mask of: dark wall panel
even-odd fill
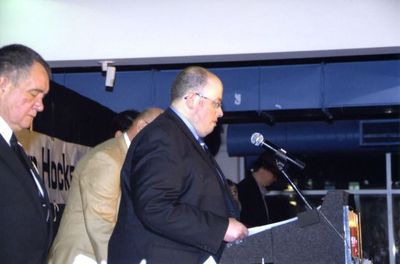
[[[35,118],[33,126],[35,131],[46,134],[50,136],[58,138],[65,141],[89,146],[93,146],[113,136],[113,133],[111,124],[115,114],[112,110],[61,85],[51,81],[51,88],[44,100],[45,109]]]

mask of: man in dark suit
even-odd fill
[[[45,263],[52,237],[51,214],[47,192],[35,168],[15,138],[14,132],[30,127],[33,120],[37,113],[43,111],[43,98],[49,91],[50,68],[40,55],[28,47],[21,45],[9,45],[0,49],[0,263],[24,264],[28,263],[37,264]]]
[[[281,190],[279,180],[278,182],[279,171],[272,156],[265,152],[255,161],[250,171],[249,175],[238,184],[238,193],[241,209],[240,220],[248,227],[254,227],[284,220],[289,218],[295,216],[295,209],[289,202],[286,196],[266,196],[268,190],[278,189]]]
[[[139,133],[130,146],[121,174],[122,196],[117,223],[109,243],[109,264],[138,263],[143,259],[149,263],[202,263],[212,255],[218,260],[225,243],[243,239],[247,234],[247,228],[237,220],[239,212],[226,184],[226,180],[214,159],[207,151],[206,147],[202,142],[202,138],[212,132],[218,120],[223,114],[221,106],[223,87],[218,77],[206,69],[199,67],[189,67],[180,72],[174,82],[171,92],[171,106],[161,115]]]

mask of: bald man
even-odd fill
[[[75,169],[65,208],[57,235],[50,251],[49,260],[50,264],[82,263],[106,263],[108,242],[115,225],[121,195],[120,186],[120,171],[122,166],[131,141],[140,131],[157,117],[163,110],[156,108],[149,108],[140,114],[133,122],[131,126],[126,132],[121,135],[106,141],[97,146],[87,153],[78,163]]]
[[[219,78],[208,70],[200,67],[189,67],[178,73],[171,90],[171,103],[169,108],[137,136],[128,152],[121,174],[122,195],[117,223],[109,243],[109,264],[126,264],[139,263],[144,259],[149,263],[202,263],[212,255],[218,261],[226,242],[233,242],[244,238],[248,232],[247,228],[238,221],[239,211],[230,191],[225,178],[213,157],[209,155],[202,139],[212,132],[223,113],[221,106],[222,102],[223,86]]]

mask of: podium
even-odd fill
[[[266,264],[270,263],[277,264],[329,264],[333,263],[344,264],[356,263],[355,261],[362,258],[361,253],[361,240],[359,220],[358,215],[354,218],[355,214],[349,210],[348,203],[348,193],[341,191],[335,191],[327,194],[323,199],[322,205],[315,214],[319,217],[319,221],[307,224],[307,220],[301,219],[303,216],[300,215],[292,221],[281,224],[278,223],[263,231],[250,236],[238,243],[233,243],[227,244],[220,261],[221,264],[241,264],[245,263],[250,264]]]

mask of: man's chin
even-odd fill
[[[26,121],[21,124],[21,126],[20,130],[23,129],[29,129],[32,125],[32,123],[33,119],[29,120],[31,121]]]

